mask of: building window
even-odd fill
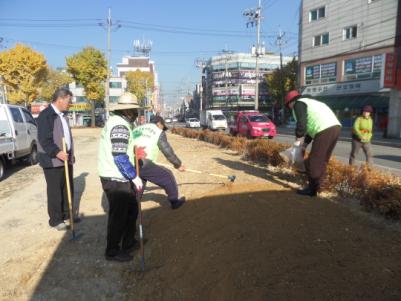
[[[323,46],[324,45],[328,45],[329,43],[329,33],[325,33],[320,35],[314,36],[313,41],[313,47]]]
[[[343,40],[348,40],[357,38],[357,25],[355,25],[353,26],[345,27],[343,30]]]
[[[116,88],[121,89],[122,87],[122,83],[120,82],[110,82],[109,85],[110,88]]]
[[[307,66],[305,69],[305,85],[320,84],[325,83],[336,82],[336,62],[331,63],[321,64],[311,66]]]
[[[117,103],[118,102],[118,98],[120,97],[116,96],[109,96],[109,99],[110,103]]]
[[[375,56],[370,56],[351,59],[344,61],[344,80],[347,81],[355,80],[374,79],[380,79],[381,72],[381,68],[383,63],[382,55],[377,55]]]
[[[87,99],[83,96],[76,96],[76,103],[86,103],[87,101]]]
[[[325,8],[324,6],[319,8],[314,9],[309,12],[309,22],[316,21],[325,17]]]

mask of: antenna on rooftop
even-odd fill
[[[150,52],[152,48],[152,41],[148,40],[146,42],[143,38],[141,42],[141,40],[134,40],[133,45],[135,52],[147,57],[149,57]]]

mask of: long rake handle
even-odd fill
[[[185,171],[186,171],[199,174],[205,174],[216,177],[227,179],[229,177],[227,176],[211,173],[209,173],[197,170],[190,169],[186,168]],[[157,164],[165,167],[171,167],[168,165],[163,163],[157,162]]]
[[[139,226],[140,246],[141,263],[141,267],[142,273],[145,269],[145,263],[144,252],[143,235],[142,218],[141,201],[140,192],[136,192],[137,198],[138,209],[139,219]],[[139,169],[139,162],[137,154],[137,150],[135,146],[134,151],[135,157],[135,161],[136,173],[138,177],[140,176]]]
[[[73,217],[72,202],[70,186],[70,181],[68,165],[68,160],[65,160],[64,163],[65,176],[66,180],[67,192],[68,203],[69,209],[70,225],[72,233],[73,238],[75,238],[74,224]],[[65,138],[62,138],[63,152],[66,153],[67,153],[66,148]]]

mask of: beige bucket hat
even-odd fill
[[[109,110],[112,111],[123,110],[136,109],[140,109],[141,107],[138,102],[137,97],[133,94],[129,92],[126,92],[120,96],[117,103],[115,104],[110,104]]]

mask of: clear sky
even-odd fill
[[[65,1],[53,0],[0,0],[0,50],[13,47],[16,42],[22,42],[43,53],[52,67],[65,67],[65,57],[78,52],[82,47],[93,46],[104,51],[107,47],[106,30],[100,23],[105,24],[109,8],[111,8],[112,18],[116,30],[112,32],[111,40],[112,56],[111,63],[113,67],[121,60],[122,56],[133,53],[133,41],[137,39],[151,40],[153,44],[151,59],[155,61],[165,101],[169,103],[178,102],[183,93],[193,90],[195,83],[199,81],[200,72],[194,65],[195,58],[206,58],[219,53],[223,48],[239,52],[249,52],[250,47],[256,42],[256,28],[246,27],[246,18],[242,15],[245,9],[257,7],[257,0],[208,0],[196,1],[172,0],[168,1],[158,0],[72,0]],[[294,55],[297,51],[297,36],[298,30],[299,0],[262,0],[263,14],[262,34],[267,50],[278,53],[278,49],[275,45],[275,39],[280,28],[286,34],[287,44],[283,50],[284,55]]]

